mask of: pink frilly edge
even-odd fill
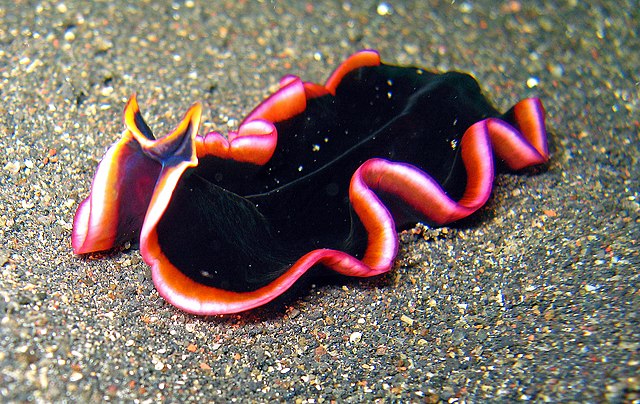
[[[114,182],[114,176],[118,176],[117,157],[118,152],[122,150],[131,139],[126,130],[121,140],[112,146],[107,152],[99,164],[92,182],[90,194],[79,204],[73,220],[72,247],[75,254],[82,254],[94,251],[106,250],[114,247],[118,223],[110,219],[116,213],[117,205],[109,206],[110,201],[109,194],[109,185]]]
[[[201,106],[197,103],[193,105],[173,132],[157,140],[147,138],[138,127],[136,117],[140,113],[135,93],[127,103],[124,110],[124,122],[126,127],[121,139],[109,147],[99,164],[93,179],[89,196],[79,204],[73,222],[72,247],[75,254],[82,254],[113,249],[140,231],[154,190],[157,186],[157,181],[164,163],[163,159],[172,155],[184,144],[183,140],[185,136],[194,137],[200,122]],[[198,164],[195,155],[189,157],[192,165]]]
[[[306,107],[307,99],[321,96],[327,94],[335,94],[335,89],[344,76],[351,71],[364,66],[376,66],[381,63],[379,53],[374,50],[363,50],[352,55],[343,62],[332,74],[324,85],[308,82],[303,82],[299,77],[292,75],[285,75],[279,82],[279,89],[256,107],[241,123],[238,130],[229,132],[226,138],[218,132],[212,132],[196,137],[196,149],[198,157],[209,156],[262,165],[266,164],[274,153],[277,143],[277,131],[273,123],[283,121],[303,112]]]

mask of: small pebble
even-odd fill
[[[414,320],[413,319],[409,317],[404,314],[403,314],[400,319],[403,322],[410,326],[411,326],[414,324]]]
[[[383,2],[378,5],[376,10],[377,14],[381,16],[385,16],[389,15],[393,13],[393,9],[391,5],[385,2]]]

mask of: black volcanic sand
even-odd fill
[[[463,402],[528,400],[637,402],[640,398],[640,300],[639,109],[640,23],[638,2],[522,1],[408,1],[388,7],[385,3],[336,2],[333,6],[308,2],[254,1],[204,2],[188,0],[152,4],[148,2],[7,2],[0,9],[0,392],[0,401],[56,401],[201,402],[209,400],[316,402],[341,401]],[[392,273],[374,280],[318,279],[298,287],[286,298],[243,315],[204,318],[186,315],[165,302],[153,288],[149,269],[133,247],[99,260],[73,256],[70,245],[73,213],[88,191],[97,162],[122,131],[121,113],[128,96],[137,92],[143,113],[157,134],[168,133],[193,101],[204,102],[205,130],[230,130],[289,73],[320,82],[348,55],[361,48],[377,48],[386,62],[472,72],[499,108],[506,109],[523,97],[540,96],[546,108],[552,155],[546,170],[499,175],[489,204],[465,223],[441,229],[417,228],[402,234],[400,253]]]

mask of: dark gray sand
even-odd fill
[[[336,2],[330,5],[313,2],[196,1],[150,2],[1,1],[0,12],[0,268],[0,401],[197,401],[212,400],[316,402],[343,401],[463,402],[528,400],[638,402],[640,398],[639,118],[640,15],[637,1],[408,1],[401,4]],[[219,318],[202,318],[184,314],[163,301],[152,286],[149,270],[134,248],[99,261],[73,256],[70,246],[71,222],[77,205],[87,194],[96,164],[122,130],[121,112],[128,96],[137,91],[143,113],[157,134],[168,133],[193,101],[204,102],[205,130],[229,130],[275,87],[280,76],[291,73],[322,82],[344,57],[361,48],[377,48],[386,62],[471,71],[502,110],[527,96],[540,96],[546,106],[552,156],[546,172],[498,175],[490,204],[462,226],[404,233],[396,268],[386,277],[362,281],[341,279],[309,283],[291,297],[245,314]]]

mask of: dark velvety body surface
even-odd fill
[[[348,197],[349,184],[354,171],[368,159],[377,157],[414,165],[432,176],[453,199],[461,198],[466,184],[466,173],[460,157],[459,142],[466,129],[485,118],[500,115],[483,96],[476,81],[469,75],[455,72],[436,74],[414,68],[381,65],[374,67],[362,67],[347,74],[337,87],[335,96],[329,95],[309,99],[304,112],[288,120],[275,123],[278,133],[278,143],[271,161],[261,166],[210,157],[201,158],[198,166],[187,171],[177,186],[167,210],[158,225],[158,240],[166,257],[186,275],[200,283],[233,291],[250,291],[265,285],[281,274],[306,253],[318,248],[338,249],[360,258],[367,244],[367,234],[361,222],[351,209]],[[394,215],[398,228],[418,219],[390,195],[380,195]]]

